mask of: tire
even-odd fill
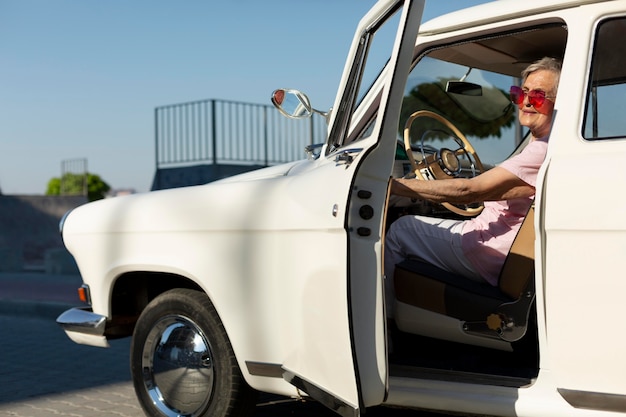
[[[252,415],[256,402],[257,393],[247,385],[241,373],[225,330],[214,307],[206,295],[198,291],[183,289],[174,289],[162,294],[149,303],[138,319],[131,342],[130,365],[135,392],[142,407],[148,416],[231,417],[244,417]]]

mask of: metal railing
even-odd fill
[[[155,153],[157,169],[196,164],[200,163],[221,164],[263,165],[268,166],[305,158],[304,147],[311,144],[325,142],[327,133],[326,121],[318,116],[301,120],[288,119],[281,115],[273,106],[221,100],[210,99],[206,100],[155,107]]]
[[[60,195],[64,196],[73,195],[79,195],[88,196],[88,172],[87,165],[88,163],[86,158],[77,158],[75,159],[69,159],[61,161]]]

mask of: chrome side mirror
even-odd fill
[[[277,89],[272,93],[271,100],[274,106],[278,109],[280,113],[287,117],[296,119],[309,118],[315,113],[322,115],[328,122],[329,114],[328,112],[322,112],[313,108],[307,95],[298,90],[292,89]]]
[[[271,100],[275,107],[286,117],[298,119],[311,117],[313,113],[309,98],[303,93],[297,90],[287,89],[277,89],[272,94]]]

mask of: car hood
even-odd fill
[[[63,238],[67,245],[72,236],[90,234],[143,233],[173,233],[206,231],[259,230],[284,229],[291,227],[288,216],[275,216],[277,212],[287,210],[301,213],[309,209],[298,197],[301,192],[299,187],[294,184],[298,175],[290,175],[291,172],[307,170],[307,160],[261,169],[202,185],[171,189],[111,198],[97,201],[78,207],[66,216],[63,226]]]
[[[268,178],[278,177],[288,175],[293,168],[307,163],[307,161],[301,161],[303,160],[259,169],[221,179],[213,182],[213,184],[218,183],[229,183],[247,181],[251,181]]]

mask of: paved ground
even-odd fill
[[[111,348],[107,349],[78,345],[69,340],[55,322],[56,317],[67,308],[80,304],[75,293],[81,282],[79,277],[70,275],[18,274],[0,273],[0,392],[0,417],[46,417],[50,416],[97,417],[105,416],[140,417],[144,415],[135,397],[129,373],[129,339],[113,341]],[[304,403],[281,397],[261,395],[254,417],[336,417],[336,414],[313,402]],[[436,417],[432,414],[401,410],[383,409],[368,411],[367,417]]]
[[[104,416],[139,417],[144,415],[135,397],[128,369],[129,340],[114,341],[110,349],[103,349],[77,345],[70,341],[60,330],[52,318],[0,315],[0,326],[3,336],[0,346],[1,355],[0,378],[3,387],[0,391],[0,417],[41,417],[54,415],[96,417]],[[302,404],[286,398],[264,396],[258,406],[254,417],[319,416],[336,416],[317,404]]]

